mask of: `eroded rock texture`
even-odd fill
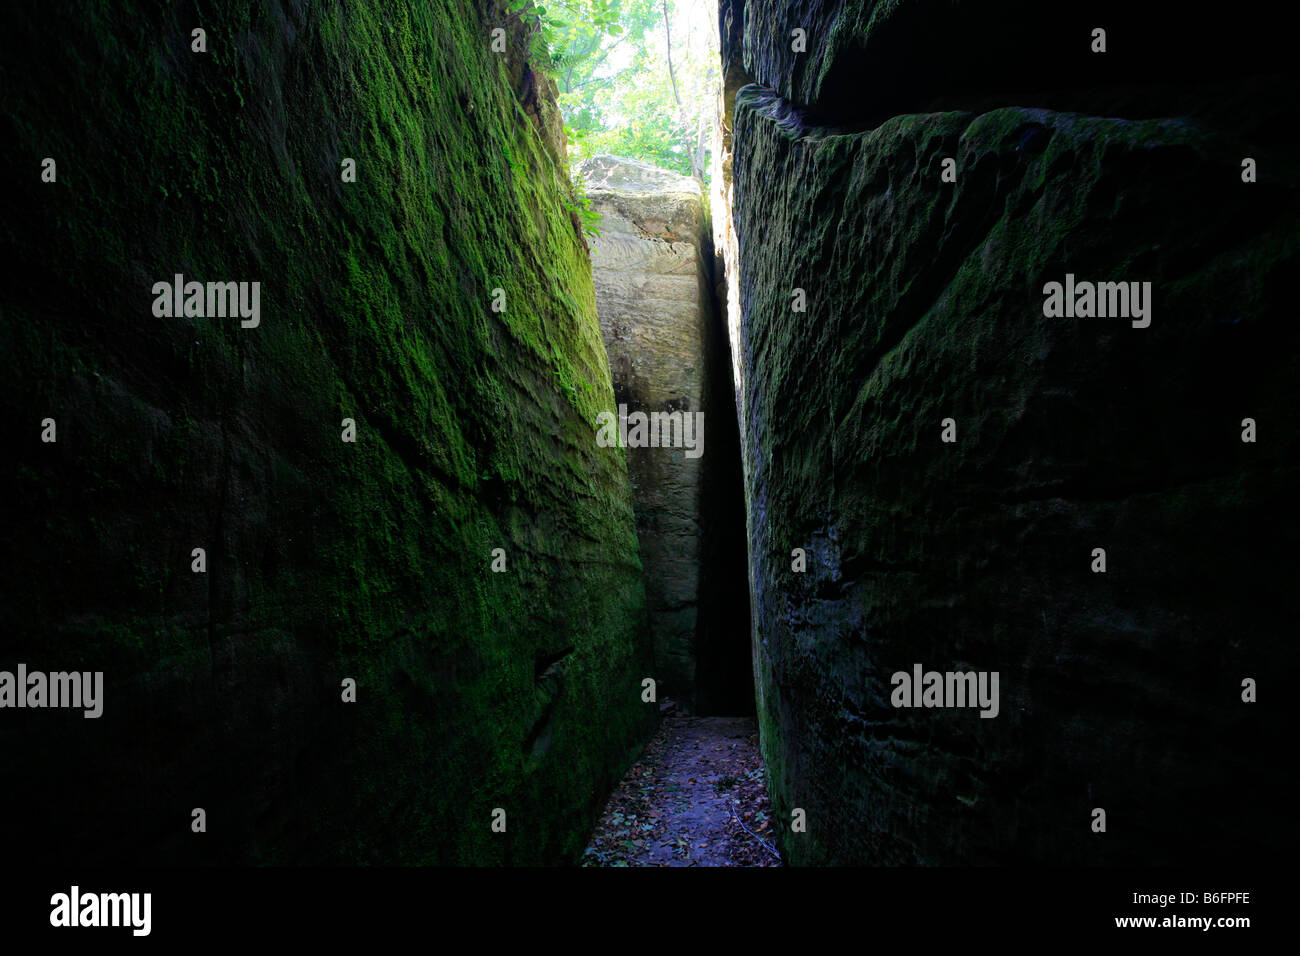
[[[663,694],[706,711],[746,712],[753,707],[748,688],[748,619],[743,571],[744,552],[737,437],[728,381],[727,347],[713,302],[711,238],[701,188],[694,179],[632,160],[602,155],[578,166],[593,208],[602,217],[591,251],[598,312],[611,366],[615,396],[630,412],[704,413],[703,443],[694,457],[686,448],[632,447],[627,449],[658,679]],[[703,668],[705,681],[697,681],[697,668]]]
[[[565,206],[568,185],[545,88],[518,57],[527,31],[499,4],[438,0],[429,3],[205,4],[198,20],[191,5],[32,3],[5,7],[3,37],[5,176],[12,187],[0,249],[8,270],[0,367],[6,450],[0,669],[103,670],[104,716],[34,710],[0,712],[0,814],[9,824],[5,854],[16,860],[123,862],[544,863],[576,860],[604,795],[654,724],[639,683],[652,666],[626,462],[617,450],[596,447],[592,421],[614,401],[583,242]],[[235,318],[155,318],[151,285],[179,273],[197,281],[261,281],[261,325],[245,330]],[[491,53],[490,29],[507,24],[512,53]],[[207,810],[207,835],[190,833],[192,808]],[[45,156],[57,159],[57,183],[38,180]],[[191,30],[205,28],[209,53],[191,52]],[[44,418],[57,420],[57,444],[39,441]],[[341,703],[342,679],[356,679],[356,704]],[[493,808],[507,811],[507,832],[490,831]],[[341,182],[342,159],[356,159],[356,183]],[[356,444],[341,442],[343,418],[356,420]],[[196,547],[206,548],[207,572],[191,572]],[[493,548],[503,548],[507,571],[491,573]],[[505,311],[492,312],[493,289],[503,290]]]
[[[733,245],[727,252],[746,476],[760,725],[777,820],[805,809],[807,834],[777,828],[792,863],[1158,863],[1261,858],[1283,831],[1281,700],[1243,704],[1241,682],[1294,668],[1288,595],[1297,578],[1297,333],[1293,295],[1300,235],[1296,156],[1285,85],[1208,65],[1209,86],[1194,117],[1177,111],[1187,94],[1141,85],[1162,63],[1176,82],[1186,49],[1165,50],[1152,35],[1144,69],[1107,75],[1104,60],[1080,57],[1066,87],[1009,85],[1005,62],[981,71],[977,51],[1004,49],[1003,29],[1047,47],[1089,45],[1072,17],[1036,13],[1028,26],[982,5],[723,3],[723,60],[729,77],[750,79],[727,117]],[[1137,330],[1127,319],[1045,318],[1043,286],[1069,273],[1080,279],[1152,282],[1151,327]],[[895,709],[890,675],[920,664],[928,670],[1000,672],[999,716],[982,720],[975,709]],[[891,108],[911,83],[938,97],[929,63],[950,79],[970,67],[952,99],[985,97],[980,110],[907,113]],[[1141,119],[1061,111],[1073,89],[1129,81],[1091,97],[1142,104]],[[810,28],[807,58],[791,58],[787,34],[799,22]],[[1252,59],[1229,32],[1216,51],[1238,66]],[[1258,444],[1241,442],[1245,417],[1261,423]],[[1242,183],[1242,157],[1258,161],[1259,182]],[[791,572],[793,548],[808,550],[808,572]],[[1107,833],[1091,832],[1092,809],[1107,810]],[[941,181],[942,159],[956,159],[957,183]],[[1106,549],[1107,573],[1092,573],[1093,548]],[[956,443],[941,442],[943,419],[955,420]],[[794,289],[806,290],[807,312],[791,311]],[[893,69],[890,94],[867,81]],[[1105,24],[1118,48],[1126,17]],[[1166,9],[1175,36],[1187,22]]]

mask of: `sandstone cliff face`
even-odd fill
[[[899,99],[861,81],[901,62],[893,87],[930,83],[919,66],[960,48],[944,15],[922,16],[933,4],[750,3],[723,3],[724,68],[757,84],[730,92],[732,246],[726,251],[744,447],[760,722],[778,820],[805,809],[807,833],[778,828],[793,863],[1182,862],[1261,857],[1282,829],[1279,704],[1243,704],[1240,683],[1294,667],[1285,600],[1297,576],[1296,326],[1289,301],[1300,232],[1294,149],[1282,148],[1285,97],[1269,97],[1270,83],[1216,88],[1198,117],[1162,114],[1160,91],[1138,86],[1095,94],[1100,100],[1141,103],[1143,120],[1039,109],[1035,95],[996,95],[1004,76],[976,74],[965,87],[989,94],[981,110],[891,114]],[[1045,318],[1043,285],[1066,277],[1152,282],[1152,324],[1140,330],[1123,319]],[[924,669],[1000,671],[1000,713],[990,720],[973,710],[894,708],[891,675]],[[970,21],[966,44],[1000,46],[1001,17]],[[791,58],[789,27],[809,26],[808,58]],[[1245,417],[1271,424],[1255,445],[1240,440]],[[886,50],[889,24],[906,23],[909,47]],[[1258,160],[1259,182],[1242,182],[1242,157]],[[838,113],[854,98],[870,104],[845,123]],[[1107,810],[1108,832],[1091,832],[1093,808]],[[792,572],[792,549],[808,551],[807,573]],[[1047,86],[1042,102],[1068,103],[1070,92]],[[1107,572],[1092,573],[1093,548],[1107,550]],[[943,159],[955,158],[957,182],[942,182]],[[791,311],[795,288],[806,290],[807,312]],[[945,418],[955,421],[955,443],[941,441]],[[1046,17],[1053,32],[1074,22]]]
[[[614,403],[585,250],[571,220],[544,86],[527,83],[528,67],[490,51],[490,29],[510,22],[502,4],[439,0],[424,4],[204,5],[199,19],[189,5],[38,3],[6,8],[3,29],[5,176],[17,187],[0,246],[7,268],[24,279],[6,290],[0,376],[9,463],[0,502],[5,530],[0,605],[0,669],[103,670],[104,716],[6,710],[0,718],[0,802],[15,860],[190,863],[221,862],[541,863],[576,860],[603,794],[654,721],[638,690],[652,666],[626,462],[618,450],[597,448],[591,423]],[[244,329],[237,318],[155,318],[151,286],[178,273],[196,281],[261,281],[261,324]],[[189,832],[194,807],[207,810],[207,835]],[[57,160],[57,183],[40,183],[42,158]],[[44,418],[57,420],[57,444],[40,442]],[[356,704],[341,703],[342,679],[356,679]],[[191,52],[192,29],[205,29],[208,53]],[[493,808],[507,810],[507,832],[490,831]],[[206,573],[192,572],[192,548],[206,549]],[[356,183],[340,181],[343,159],[356,159]],[[355,419],[356,443],[341,442],[343,418]],[[507,571],[491,572],[492,549],[503,548]],[[492,312],[493,289],[503,290],[505,311]]]
[[[695,180],[633,160],[604,156],[585,161],[577,168],[601,225],[591,248],[597,308],[611,366],[615,396],[630,412],[704,413],[703,445],[693,454],[684,448],[632,447],[627,449],[658,679],[663,693],[694,708],[698,691],[705,691],[704,708],[725,707],[731,692],[697,685],[696,672],[702,654],[707,668],[729,673],[725,658],[734,658],[745,684],[748,634],[744,591],[733,578],[744,560],[739,501],[738,449],[728,388],[719,405],[710,394],[715,378],[726,380],[726,341],[716,323],[712,286],[709,224],[700,187]],[[701,613],[702,602],[731,603],[728,613]],[[732,570],[701,589],[721,564]],[[726,488],[711,497],[705,489],[710,482]]]

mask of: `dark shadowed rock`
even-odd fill
[[[551,863],[576,861],[604,795],[656,722],[655,708],[640,701],[640,680],[652,668],[630,491],[623,455],[595,445],[593,420],[614,403],[585,250],[571,224],[553,101],[522,53],[526,37],[512,25],[510,54],[491,52],[491,29],[505,21],[504,3],[436,0],[414,4],[203,4],[210,54],[191,54],[192,5],[122,2],[92,10],[69,2],[6,4],[2,18],[6,180],[17,188],[0,243],[7,271],[0,370],[6,460],[1,498],[0,666],[104,671],[104,716],[0,710],[0,815],[9,823],[4,858],[63,863]],[[261,325],[244,330],[235,318],[156,318],[151,285],[179,273],[197,281],[260,280]],[[58,159],[58,184],[38,182],[43,156]],[[208,834],[190,833],[191,808],[207,809]],[[40,421],[57,419],[58,443],[40,443]],[[490,831],[492,808],[508,811],[507,833]],[[190,571],[194,547],[207,549],[207,572]],[[356,679],[356,704],[341,703],[341,681]],[[355,420],[356,444],[340,442],[342,418]],[[340,181],[343,158],[356,159],[356,183]],[[494,548],[504,550],[505,573],[490,571]]]
[[[1009,69],[1020,4],[866,4],[747,2],[742,13],[746,70],[759,85],[732,92],[728,273],[746,472],[760,724],[777,820],[805,809],[807,834],[777,828],[792,863],[1156,863],[1261,859],[1290,824],[1281,807],[1282,712],[1241,702],[1241,680],[1295,668],[1288,595],[1297,577],[1297,443],[1294,296],[1300,229],[1293,130],[1260,123],[1279,103],[1224,94],[1213,102],[1224,120],[1101,117],[1017,106],[895,115],[906,86],[932,68],[955,89],[998,89],[979,59],[993,50],[994,69]],[[1043,286],[1066,277],[1152,282],[1151,327],[1138,330],[1127,319],[1045,318]],[[1000,711],[894,708],[892,674],[925,670],[1000,672]],[[818,125],[818,117],[866,100],[886,115],[854,133]],[[801,65],[782,51],[795,22],[815,27]],[[1268,440],[1241,442],[1244,417],[1271,423]],[[1159,91],[1136,85],[1119,97],[1145,101],[1160,117]],[[1241,182],[1242,156],[1268,171],[1255,185]],[[1108,811],[1108,833],[1090,832],[1094,807]],[[957,183],[941,182],[942,159],[956,159]],[[1096,547],[1107,549],[1107,573],[1090,571]],[[807,551],[807,573],[792,572],[794,548]],[[735,36],[724,33],[724,64],[735,62]],[[807,312],[791,311],[794,289],[806,290]],[[945,418],[955,420],[956,442],[940,441]],[[892,92],[874,82],[897,65]],[[1109,36],[1118,48],[1126,21],[1118,17]]]
[[[1109,110],[1104,104],[1126,104],[1126,115],[1149,115],[1177,89],[1240,80],[1243,76],[1288,72],[1290,59],[1284,8],[1207,12],[1178,0],[1090,0],[1086,3],[1003,0],[995,4],[933,0],[722,0],[722,36],[738,27],[743,36],[743,68],[752,81],[770,87],[795,104],[819,114],[823,123],[872,121],[924,108],[937,96],[950,108],[979,95],[1000,94],[1004,105],[1055,106]],[[1094,53],[1094,29],[1105,30],[1106,52]],[[724,69],[735,56],[735,39],[724,45]],[[1162,88],[1162,98],[1146,96],[1148,88]],[[801,51],[795,30],[805,31]],[[1060,100],[1044,101],[1050,94],[1066,94]],[[1192,106],[1201,95],[1183,100]]]

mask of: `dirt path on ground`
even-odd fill
[[[640,760],[632,766],[609,799],[582,860],[584,866],[777,866],[763,767],[758,747],[757,727],[753,719],[669,716],[665,719]]]

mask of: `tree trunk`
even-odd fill
[[[671,37],[668,4],[668,0],[662,0],[662,7],[665,26],[667,61],[674,98],[678,108],[682,139],[690,165],[693,178],[702,183],[704,178],[699,164],[689,122],[679,94],[671,53]]]

